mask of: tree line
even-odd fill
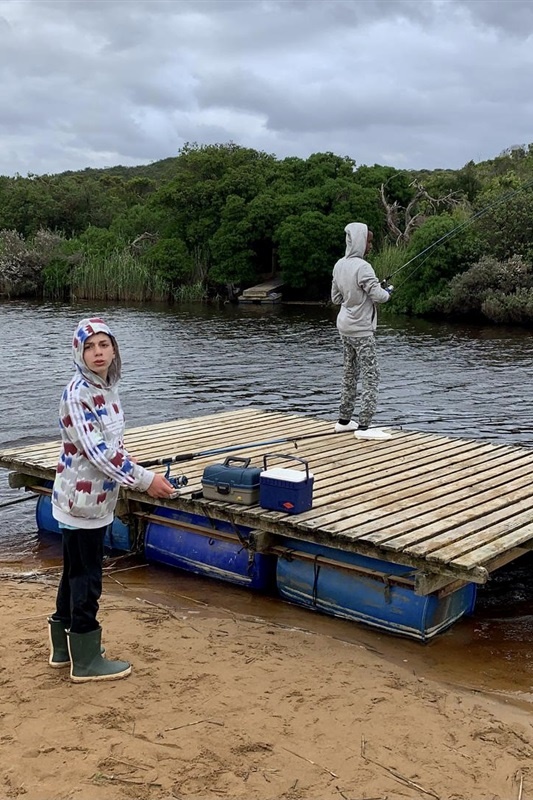
[[[382,165],[358,166],[354,160],[328,152],[284,159],[232,144],[185,146],[176,157],[140,167],[123,167],[48,175],[0,177],[0,294],[58,299],[80,298],[131,301],[175,301],[225,298],[274,274],[284,281],[284,298],[328,302],[332,267],[344,250],[344,225],[353,220],[365,221],[374,232],[374,251],[370,258],[380,278],[392,277],[395,288],[390,310],[415,315],[476,319],[528,325],[533,321],[533,145],[514,147],[490,161],[465,165],[461,170],[408,171]]]

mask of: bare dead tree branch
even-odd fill
[[[397,200],[392,203],[389,203],[385,194],[385,184],[381,184],[380,191],[380,197],[386,213],[386,218],[388,230],[395,238],[397,245],[401,240],[403,235],[402,232],[398,226],[398,216],[399,204]]]
[[[387,227],[396,244],[407,243],[410,239],[415,229],[419,227],[430,216],[438,212],[440,208],[445,207],[452,208],[460,204],[460,200],[454,191],[442,197],[432,197],[420,181],[416,179],[409,186],[416,191],[404,209],[396,200],[391,203],[386,197],[386,183],[381,184],[380,191],[380,198],[386,214]],[[403,231],[400,220],[403,215]]]
[[[144,247],[146,243],[154,244],[157,242],[159,237],[156,234],[152,234],[148,232],[145,232],[138,236],[131,242],[129,246],[131,251],[135,253],[141,252]]]

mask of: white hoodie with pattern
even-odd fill
[[[120,485],[141,491],[147,491],[155,474],[133,463],[123,444],[124,419],[117,388],[121,373],[121,361],[117,343],[111,331],[104,321],[96,317],[82,320],[77,327],[73,339],[73,355],[76,372],[64,391],[60,402],[59,419],[62,442],[52,494],[52,514],[62,526],[93,529],[106,526],[112,522],[117,501]],[[84,341],[95,333],[104,333],[111,337],[115,352],[115,357],[109,369],[107,381],[88,369],[83,358]]]

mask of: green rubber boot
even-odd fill
[[[49,628],[50,653],[49,660],[49,665],[53,668],[65,668],[70,666],[70,657],[67,640],[67,636],[64,624],[61,620],[54,620],[52,617],[48,618]]]
[[[128,662],[107,660],[101,654],[101,643],[102,631],[100,627],[94,631],[83,634],[72,633],[70,630],[66,632],[71,663],[70,677],[72,681],[78,683],[91,681],[114,680],[126,677],[131,674],[131,666]]]
[[[50,617],[48,618],[49,628],[49,636],[50,648],[49,665],[53,668],[64,668],[69,667],[71,663],[66,630],[63,622]],[[105,655],[105,649],[102,645],[100,654]]]

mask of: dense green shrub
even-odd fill
[[[42,293],[45,271],[50,264],[61,257],[61,251],[65,241],[62,236],[45,229],[39,229],[34,236],[25,238],[22,234],[14,230],[0,230],[0,294],[5,294],[9,296],[20,296],[28,294],[38,294]]]
[[[142,263],[149,269],[152,274],[157,275],[159,279],[167,283],[171,290],[185,282],[192,276],[193,260],[189,254],[186,245],[180,238],[169,238],[159,239],[156,243],[147,247],[141,256]]]
[[[475,223],[478,233],[485,243],[486,251],[500,260],[509,258],[515,255],[526,256],[532,247],[533,239],[533,187],[523,188],[516,175],[510,173],[491,181],[477,198],[473,212],[481,214]]]
[[[518,324],[528,326],[533,326],[533,288],[522,288],[511,294],[505,295],[489,291],[482,305],[482,312],[483,316],[494,323],[503,324]]]
[[[461,274],[454,277],[446,288],[438,295],[434,296],[428,304],[428,312],[455,317],[484,318],[496,322],[528,322],[531,318],[531,309],[533,285],[533,271],[530,263],[517,256],[502,262],[492,257],[485,257]]]

